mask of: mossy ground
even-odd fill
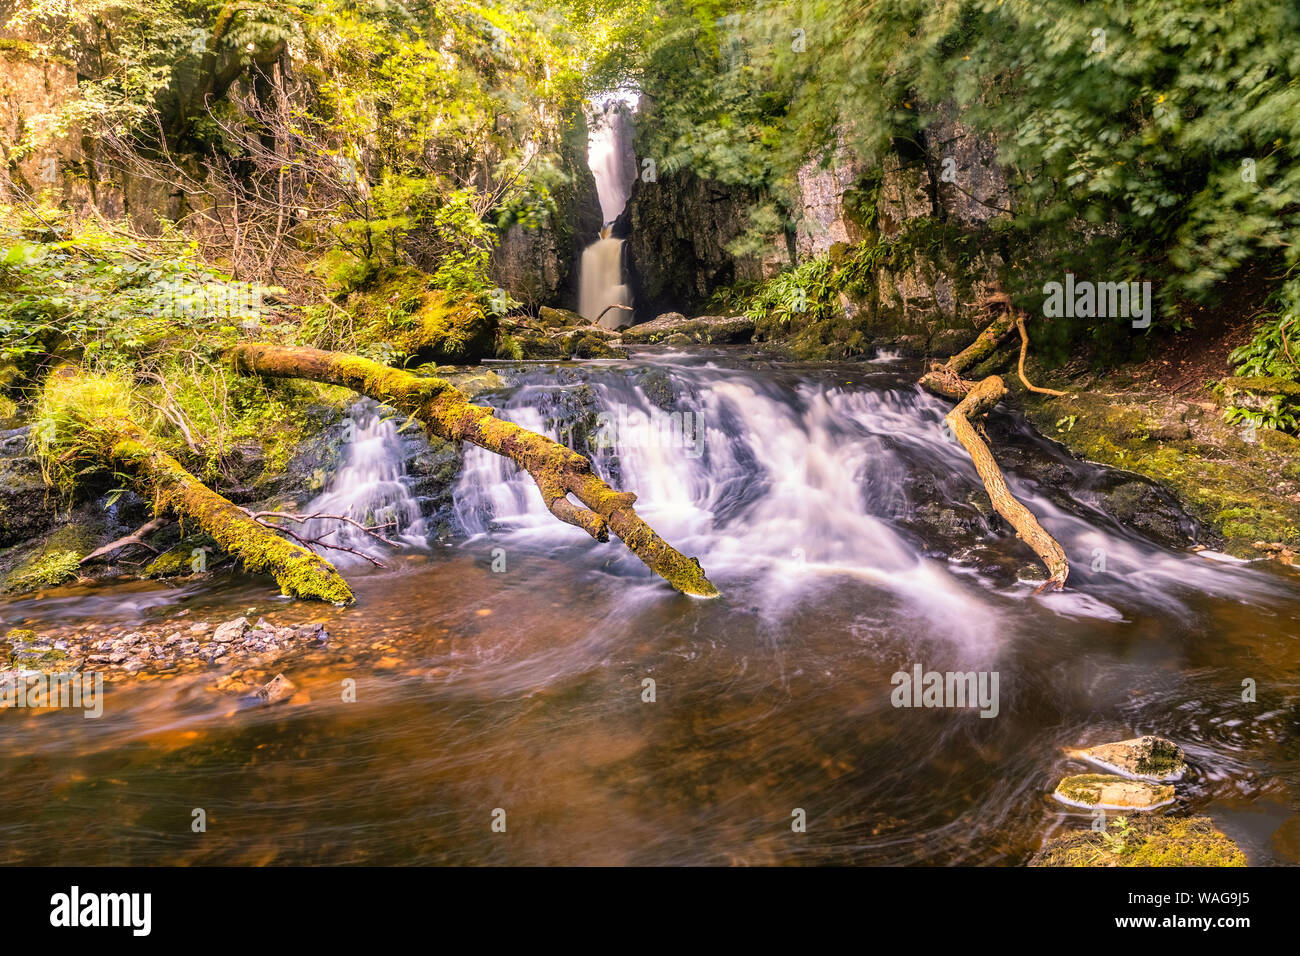
[[[429,276],[415,269],[395,268],[383,271],[365,287],[349,295],[347,308],[356,314],[359,351],[381,358],[417,357],[423,360],[450,363],[475,362],[494,353],[495,322],[473,297],[431,288]]]
[[[1019,396],[1031,421],[1045,435],[1059,441],[1081,458],[1144,475],[1169,489],[1184,503],[1190,513],[1219,539],[1205,542],[1237,557],[1253,558],[1277,552],[1259,545],[1278,544],[1290,549],[1300,548],[1300,440],[1275,430],[1251,430],[1223,422],[1224,406],[1206,389],[1185,400],[1123,376],[1075,372],[1070,376],[1052,375],[1050,384],[1070,392],[1065,398],[1054,398],[1023,393]]]
[[[1106,832],[1081,830],[1050,840],[1030,861],[1031,866],[1062,867],[1239,867],[1248,865],[1245,854],[1207,818],[1131,817],[1112,817]]]

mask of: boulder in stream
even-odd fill
[[[251,627],[246,617],[240,617],[218,626],[213,637],[214,642],[224,644],[242,640]]]
[[[677,312],[668,312],[649,322],[638,324],[624,330],[622,334],[623,344],[650,344],[667,340],[672,336],[681,335],[692,343],[707,344],[739,344],[751,342],[754,331],[754,321],[745,316],[701,316],[689,319]]]
[[[1085,774],[1063,778],[1052,795],[1061,803],[1090,809],[1149,810],[1171,803],[1174,799],[1175,791],[1173,785],[1128,778],[1113,774]]]
[[[1078,751],[1069,751],[1070,755],[1093,764],[1106,770],[1123,776],[1164,781],[1178,780],[1186,769],[1185,754],[1180,746],[1162,737],[1151,735],[1145,735],[1138,738],[1103,744]]]
[[[290,698],[296,690],[296,686],[281,673],[255,691],[254,696],[266,703],[275,703]]]

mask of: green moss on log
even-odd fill
[[[718,593],[696,560],[682,555],[661,538],[634,512],[635,494],[613,490],[591,470],[590,460],[563,445],[497,417],[491,408],[471,404],[465,394],[442,378],[424,378],[355,356],[312,349],[250,344],[237,347],[230,355],[237,371],[272,377],[304,378],[350,388],[415,418],[440,439],[471,443],[511,459],[532,475],[547,506],[557,518],[581,528],[598,540],[606,540],[611,529],[646,565],[681,592],[709,598]]]
[[[55,372],[46,383],[34,418],[35,445],[49,472],[63,482],[85,470],[112,468],[125,477],[145,496],[152,499],[156,513],[171,512],[198,525],[225,552],[241,560],[248,571],[271,573],[286,595],[343,604],[352,603],[353,593],[333,565],[309,550],[291,542],[253,520],[247,513],[204,485],[150,439],[133,420],[127,383],[118,378],[85,373],[66,367]]]

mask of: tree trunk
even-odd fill
[[[314,349],[251,344],[238,346],[231,355],[237,371],[271,377],[302,378],[342,386],[375,399],[419,420],[432,433],[446,440],[471,443],[511,459],[533,477],[549,510],[556,518],[581,528],[597,540],[606,541],[611,530],[641,561],[680,592],[708,598],[719,594],[695,559],[682,555],[661,538],[634,511],[635,494],[613,490],[591,470],[589,459],[550,439],[496,417],[494,409],[471,404],[466,395],[442,379],[422,377],[351,355]],[[569,499],[571,493],[582,505]]]
[[[1041,525],[1031,511],[1012,495],[990,450],[971,423],[971,419],[981,416],[994,407],[1007,391],[1000,376],[992,375],[973,386],[945,419],[956,437],[970,455],[985,486],[994,509],[1014,527],[1019,537],[1035,551],[1048,569],[1050,577],[1038,590],[1063,588],[1070,569],[1065,554],[1059,543]]]
[[[1032,389],[1023,373],[1027,338],[1021,317],[1003,292],[990,298],[989,303],[1002,303],[1007,311],[995,317],[971,345],[941,365],[935,364],[918,382],[926,390],[959,403],[945,418],[957,439],[971,456],[995,510],[1013,526],[1018,536],[1031,547],[1047,567],[1050,578],[1037,589],[1063,589],[1069,570],[1067,558],[1059,543],[1043,528],[1031,511],[1012,495],[990,450],[971,422],[993,408],[1006,394],[1006,387],[999,375],[992,375],[976,383],[964,380],[961,373],[987,358],[1010,333],[1018,329],[1022,337],[1020,368],[1022,380]]]
[[[108,460],[135,481],[141,490],[151,494],[157,514],[169,509],[181,517],[195,521],[227,553],[242,560],[244,567],[253,572],[265,571],[273,575],[286,595],[349,605],[354,599],[349,586],[330,562],[269,530],[224,497],[206,487],[171,456],[153,446],[141,428],[127,421],[99,422],[109,436]]]

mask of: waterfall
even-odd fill
[[[386,538],[404,545],[423,548],[427,546],[425,523],[420,508],[409,487],[403,445],[393,420],[394,413],[367,398],[352,406],[345,432],[342,463],[326,490],[306,507],[305,514],[343,515],[367,526],[389,524],[393,526],[379,531]],[[376,557],[382,549],[382,544],[358,528],[346,522],[321,517],[306,523],[300,533],[303,537],[351,548]],[[332,561],[345,564],[358,559],[348,553],[324,548],[318,550]]]
[[[579,312],[590,321],[600,320],[601,326],[612,329],[630,322],[630,313],[626,308],[608,309],[612,305],[627,307],[631,305],[630,291],[624,279],[622,240],[611,237],[609,227],[625,208],[636,173],[631,137],[632,129],[629,104],[615,97],[597,105],[589,138],[588,162],[594,178],[605,225],[599,238],[584,250],[580,265],[580,285]]]
[[[599,318],[603,327],[613,329],[629,323],[629,313],[624,309],[612,309],[601,316],[602,312],[612,305],[631,306],[630,293],[623,281],[622,258],[623,240],[603,236],[585,249],[581,260],[579,313],[592,322]]]
[[[636,178],[636,167],[632,141],[632,120],[628,104],[618,100],[611,100],[597,106],[589,136],[588,163],[596,182],[604,223],[611,223],[622,213],[630,197],[631,187]]]
[[[564,442],[591,459],[593,468],[614,487],[637,493],[637,510],[653,528],[686,554],[698,556],[715,581],[754,580],[764,601],[780,602],[802,590],[814,595],[819,582],[856,580],[903,597],[940,633],[980,635],[980,641],[997,642],[997,630],[984,602],[988,594],[1028,596],[1033,586],[1015,579],[1030,553],[973,504],[985,491],[963,448],[944,435],[945,404],[889,372],[865,373],[881,384],[843,384],[843,377],[818,373],[777,375],[747,367],[724,367],[709,359],[681,365],[664,359],[642,365],[584,368],[580,378],[559,382],[548,369],[524,372],[509,392],[492,396],[500,417]],[[1087,587],[1038,598],[1059,615],[1117,620],[1116,606],[1135,600],[1177,616],[1190,613],[1179,592],[1189,588],[1225,596],[1249,585],[1195,555],[1169,552],[1114,524],[1104,513],[1080,501],[1066,503],[1039,484],[1008,471],[1008,483],[1077,561],[1073,572]],[[583,531],[554,519],[529,475],[503,457],[470,447],[454,490],[456,523],[472,542],[484,535],[553,556],[566,548],[566,559],[645,578],[645,568],[621,545],[594,546]],[[1109,570],[1090,572],[1089,561],[1101,550]],[[971,591],[970,580],[986,578],[984,591]],[[1077,483],[1084,488],[1093,478],[1081,472]]]

